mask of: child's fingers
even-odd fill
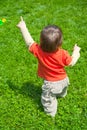
[[[81,48],[76,44],[75,43],[74,49],[78,49],[80,52]]]
[[[23,17],[21,15],[20,17],[21,21],[23,21]]]
[[[77,46],[77,44],[74,45]]]

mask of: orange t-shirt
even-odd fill
[[[69,65],[72,59],[72,58],[66,50],[62,49],[57,49],[59,50],[53,53],[49,53],[45,52],[41,49],[40,45],[36,44],[38,43],[34,43],[30,46],[29,50],[38,60],[38,76],[39,76],[44,79],[50,81],[56,81],[64,79],[67,75],[65,69],[64,71],[64,67]]]

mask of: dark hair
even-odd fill
[[[57,51],[58,47],[62,44],[62,33],[61,29],[57,26],[53,25],[49,25],[47,26],[41,31],[40,40],[40,44],[41,48],[43,51],[51,53],[52,52]]]

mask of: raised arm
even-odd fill
[[[26,24],[21,15],[21,20],[17,25],[18,29],[19,27],[24,39],[27,46],[28,47],[30,47],[34,42],[34,41],[29,32],[26,26]]]
[[[74,66],[80,57],[80,50],[81,48],[75,44],[74,49],[72,55],[72,60],[70,64],[68,65]]]

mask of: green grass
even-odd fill
[[[13,0],[0,0],[0,19],[6,17],[7,21],[4,25],[0,26],[0,130],[87,130],[87,67],[87,45],[86,41],[87,37],[87,0],[58,0],[48,0],[44,1],[38,0],[22,0],[24,1],[18,0],[19,1]],[[41,88],[43,81],[37,77],[36,73],[37,69],[37,60],[29,53],[25,46],[23,39],[19,30],[15,25],[19,22],[20,16],[23,16],[25,21],[35,41],[39,42],[39,37],[41,29],[45,26],[49,24],[54,24],[58,25],[62,28],[63,32],[63,47],[68,50],[71,54],[74,44],[77,43],[81,48],[81,57],[75,67],[66,68],[68,74],[70,79],[70,86],[66,98],[58,100],[59,105],[57,114],[54,121],[53,119],[44,114],[43,108],[40,101]]]

